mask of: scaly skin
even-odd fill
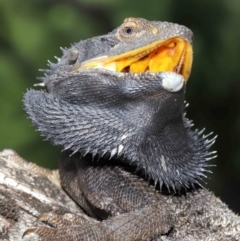
[[[25,108],[30,118],[41,133],[55,144],[61,146],[68,151],[63,153],[60,164],[60,176],[63,187],[76,202],[90,215],[100,220],[104,220],[96,229],[84,227],[79,230],[64,227],[68,230],[67,234],[61,229],[51,237],[45,227],[32,230],[45,240],[72,240],[75,236],[77,240],[150,240],[171,231],[175,223],[172,208],[165,204],[165,200],[154,188],[181,192],[182,188],[199,187],[201,179],[208,170],[208,162],[212,154],[207,151],[215,139],[209,140],[200,132],[190,130],[191,124],[185,117],[184,108],[185,85],[189,75],[191,66],[190,56],[185,53],[190,53],[192,34],[190,30],[185,27],[176,24],[129,18],[118,28],[109,34],[82,41],[68,49],[56,65],[50,64],[51,70],[46,71],[46,76],[42,79],[47,91],[29,90],[24,97]],[[134,52],[139,57],[139,51],[160,42],[171,41],[175,38],[187,45],[184,51],[184,65],[180,57],[177,67],[154,72],[149,61],[148,71],[141,73],[131,73],[132,65],[125,67],[119,72],[115,65],[109,65],[106,61],[120,61],[119,57],[130,58]],[[177,46],[166,52],[166,62],[170,52],[175,50]],[[45,216],[48,221],[52,224],[51,217]],[[149,180],[154,186],[148,186],[149,182],[143,179]]]

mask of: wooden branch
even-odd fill
[[[5,150],[0,153],[0,240],[7,241],[15,241],[22,240],[23,233],[28,229],[37,226],[37,219],[40,214],[51,212],[59,214],[70,213],[78,214],[84,220],[94,224],[94,220],[84,214],[81,210],[66,194],[61,188],[59,181],[58,170],[52,171],[39,167],[32,163],[27,162],[20,157],[12,150]],[[177,240],[191,241],[196,240],[206,240],[211,241],[222,240],[227,241],[240,240],[240,217],[235,214],[223,203],[210,192],[205,189],[181,198],[169,198],[172,200],[166,201],[176,209],[176,224],[171,232],[158,240],[172,241]],[[29,239],[33,241],[38,239]]]

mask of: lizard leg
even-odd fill
[[[78,241],[82,240],[101,241],[119,241],[150,240],[168,232],[171,227],[173,221],[169,213],[161,210],[162,209],[161,204],[158,203],[135,211],[125,213],[114,217],[109,218],[101,222],[91,222],[82,221],[77,215],[73,214],[58,215],[54,214],[45,214],[40,217],[41,222],[37,228],[27,230],[24,234],[25,241],[31,240],[35,237],[40,241]]]
[[[162,195],[151,185],[132,171],[128,166],[121,166],[121,163],[116,164],[116,160],[112,161],[114,165],[110,162],[103,159],[97,161],[91,162],[91,154],[81,158],[81,157],[77,155],[70,156],[68,152],[63,152],[60,162],[59,172],[62,186],[65,190],[89,215],[101,220],[107,219],[109,217],[118,215],[121,213],[132,211],[148,206],[156,202],[161,203],[164,207],[166,197]]]
[[[97,241],[100,240],[106,240],[106,236],[105,234],[97,224],[97,221],[93,220],[91,222],[84,220],[77,214],[68,213],[61,215],[50,213],[40,215],[39,220],[39,224],[37,228],[33,228],[26,230],[24,234],[23,233],[24,240],[34,240],[36,239],[40,241],[68,241],[89,240]]]
[[[147,216],[158,215],[155,220],[159,228],[169,226],[173,225],[173,219],[171,216],[172,211],[166,203],[165,197],[161,195],[147,182],[133,173],[132,170],[128,170],[121,166],[116,165],[116,160],[114,160],[114,165],[101,159],[96,162],[92,162],[88,159],[93,157],[89,155],[82,158],[77,155],[70,156],[68,152],[63,152],[60,162],[60,174],[62,186],[69,194],[89,215],[101,220],[106,220],[107,223],[110,217],[119,216],[124,217],[119,214],[129,215],[129,212],[133,212],[132,215],[140,216],[140,210],[147,212],[144,208],[150,211]],[[149,226],[154,227],[154,223],[149,222]],[[142,216],[140,217],[145,220],[146,217]],[[75,194],[81,191],[78,196]],[[152,216],[150,220],[154,220]],[[137,218],[133,219],[137,222]],[[161,223],[158,219],[162,219]]]
[[[65,152],[62,156],[60,163],[60,176],[63,187],[74,200],[90,215],[102,221],[82,221],[78,215],[72,214],[59,215],[47,214],[42,215],[39,220],[40,222],[38,228],[27,230],[25,236],[37,235],[41,241],[70,240],[90,240],[94,241],[103,240],[113,241],[138,240],[144,240],[148,241],[167,233],[173,226],[174,220],[173,213],[166,202],[165,198],[156,191],[145,181],[137,176],[132,174],[122,167],[118,166],[105,165],[99,161],[96,165],[88,160],[89,156],[80,159],[77,155],[69,157],[69,153]]]
[[[81,160],[76,156],[70,156],[70,152],[63,152],[60,161],[59,169],[61,180],[61,184],[64,189],[70,196],[73,199],[78,203],[81,208],[83,208],[88,215],[100,220],[105,219],[109,216],[114,216],[125,211],[113,200],[104,186],[98,185],[106,181],[103,178],[104,174],[101,170],[98,174],[98,169],[91,166],[92,162],[88,160],[88,157],[82,158]],[[105,178],[110,178],[113,176],[107,175],[109,176]]]

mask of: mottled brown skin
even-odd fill
[[[177,91],[171,91],[165,88],[164,81],[166,77],[166,72],[152,73],[145,72],[140,74],[124,73],[118,73],[103,69],[82,69],[80,64],[90,59],[103,56],[115,56],[146,45],[160,39],[166,39],[179,36],[191,42],[192,34],[186,27],[170,23],[131,18],[126,20],[124,24],[109,34],[82,41],[68,49],[56,65],[50,64],[51,70],[46,71],[46,75],[43,79],[43,83],[46,87],[46,91],[28,91],[24,98],[25,108],[30,118],[44,136],[51,140],[54,144],[63,146],[64,150],[61,157],[59,168],[62,187],[79,205],[87,214],[100,221],[90,225],[84,222],[76,215],[59,216],[52,214],[45,214],[39,220],[47,223],[54,228],[43,226],[28,230],[25,235],[37,234],[40,240],[107,240],[111,241],[126,240],[164,240],[187,240],[192,231],[187,229],[190,222],[199,223],[203,217],[197,215],[204,209],[211,196],[207,191],[193,191],[199,188],[202,177],[207,173],[212,153],[207,151],[214,142],[214,138],[210,140],[200,132],[191,130],[191,122],[185,118],[184,109],[184,102],[185,84]],[[124,33],[130,23],[134,27],[133,36],[125,36],[128,31]],[[178,228],[185,225],[183,234]],[[173,79],[177,76],[171,74]],[[189,211],[194,211],[190,216]]]

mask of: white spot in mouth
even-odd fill
[[[167,73],[162,73],[162,84],[163,88],[171,92],[176,92],[182,89],[182,88],[184,84],[184,80],[183,76],[172,72],[165,72]]]

